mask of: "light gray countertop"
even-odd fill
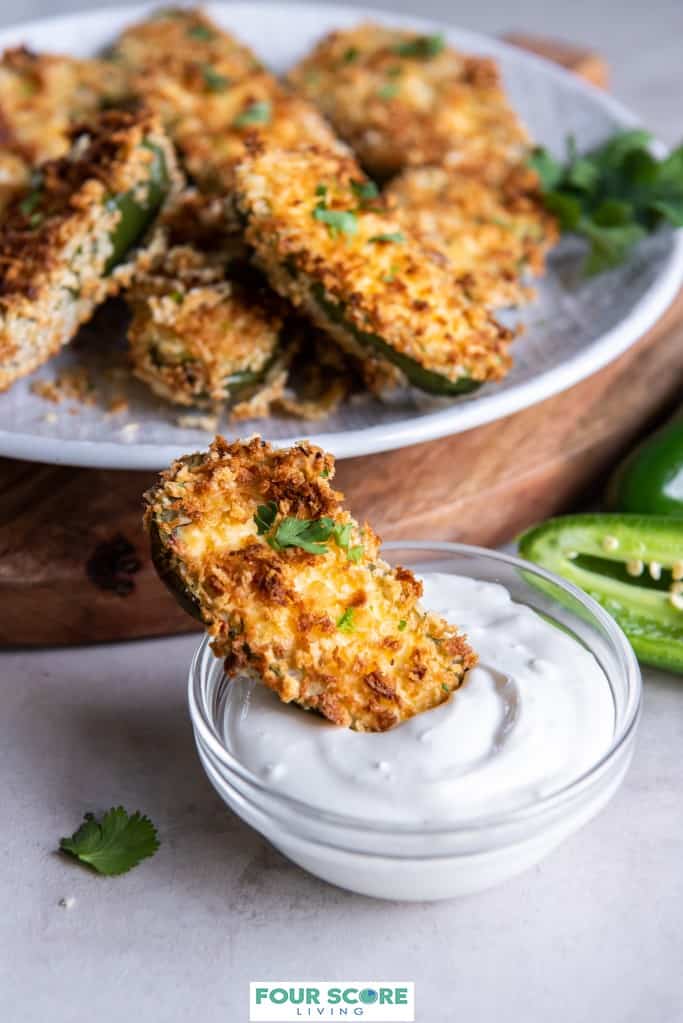
[[[190,637],[81,649],[0,655],[2,808],[2,868],[0,872],[0,1012],[7,1023],[81,1023],[94,1017],[104,1023],[133,1019],[153,1023],[242,1023],[247,1020],[248,981],[266,978],[416,980],[419,1023],[547,1023],[677,1023],[683,1019],[681,924],[683,917],[683,682],[662,673],[646,672],[644,713],[634,762],[623,787],[603,814],[535,869],[491,892],[449,903],[416,905],[375,902],[322,884],[292,865],[226,811],[206,780],[195,755],[185,698],[187,666],[197,639]],[[418,12],[490,32],[514,28],[585,41],[607,55],[614,69],[612,89],[669,143],[683,134],[680,100],[683,90],[683,4],[676,0],[553,3],[549,0],[468,4],[427,0]],[[75,829],[86,809],[100,811],[117,802],[151,814],[163,840],[157,855],[123,878],[103,879],[73,866],[54,853],[59,837]],[[79,0],[23,0],[22,18],[82,8]],[[0,24],[16,21],[18,9],[2,4]],[[376,0],[377,5],[408,11],[418,3]],[[73,908],[61,908],[59,900],[75,897]]]

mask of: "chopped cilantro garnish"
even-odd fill
[[[603,145],[583,155],[578,154],[574,140],[568,138],[566,162],[560,162],[545,149],[536,148],[528,161],[538,175],[545,207],[556,216],[563,231],[584,237],[590,246],[584,269],[587,274],[594,274],[623,262],[638,241],[665,221],[676,227],[683,227],[683,145],[659,161],[647,148],[651,137],[641,129],[617,133]]]
[[[446,683],[442,683],[441,686],[442,690],[447,693],[450,693],[450,689],[449,687]]]
[[[269,501],[267,504],[259,505],[254,516],[254,521],[257,526],[258,535],[262,535],[268,532],[273,525],[277,516],[278,509],[277,504],[273,501]]]
[[[182,292],[175,290],[170,293],[169,297],[177,304],[182,304],[184,300],[184,295]]]
[[[297,547],[311,554],[323,554],[327,553],[326,543],[333,531],[334,521],[327,516],[316,520],[306,520],[287,516],[281,520],[276,529],[274,535],[266,537],[268,543],[276,550],[292,547]]]
[[[405,236],[402,232],[399,231],[395,232],[389,232],[376,235],[369,238],[369,242],[378,243],[401,243],[405,240]]]
[[[316,186],[315,193],[318,196],[325,197],[327,194],[327,187],[324,183],[320,183]]]
[[[328,209],[324,199],[317,204],[313,212],[314,219],[326,224],[328,228],[329,233],[334,237],[341,233],[351,236],[355,234],[357,229],[357,220],[355,212],[351,211]]]
[[[200,23],[188,28],[187,33],[188,37],[203,41],[209,41],[216,38],[216,33],[209,27]]]
[[[398,94],[400,87],[399,83],[394,81],[388,81],[379,87],[377,94],[381,100],[391,100]]]
[[[343,549],[347,549],[350,541],[352,530],[352,523],[347,523],[342,526],[335,526],[333,531],[335,539],[339,547]]]
[[[358,197],[362,204],[378,198],[379,194],[379,190],[376,184],[369,179],[364,181],[351,181],[351,188],[355,195]]]
[[[394,47],[394,52],[403,57],[408,57],[420,59],[429,59],[439,54],[445,48],[445,38],[441,33],[433,35],[425,36],[417,36],[413,39],[400,43]]]
[[[233,124],[236,127],[243,127],[255,124],[263,124],[268,123],[271,117],[271,104],[266,100],[253,102],[241,113],[234,119]]]
[[[357,47],[350,46],[346,49],[342,57],[343,63],[351,63],[355,61],[358,57],[360,52]]]
[[[42,198],[43,177],[41,171],[36,171],[31,174],[30,185],[31,189],[19,204],[19,208],[22,214],[27,217],[34,213]]]
[[[407,626],[407,621],[403,619],[399,621],[398,626],[398,630],[400,631],[404,631]]]
[[[349,560],[355,563],[359,562],[363,556],[364,550],[363,546],[360,545],[349,548],[347,554]]]
[[[211,92],[224,92],[231,84],[229,78],[217,72],[208,63],[201,65],[201,72],[207,89]]]
[[[354,629],[354,608],[349,606],[343,613],[337,621],[337,628],[341,631],[348,633],[352,632]]]
[[[121,806],[110,809],[99,822],[92,813],[86,813],[79,829],[69,838],[63,837],[60,842],[59,850],[72,856],[101,874],[108,875],[119,875],[129,870],[145,858],[153,855],[160,846],[156,830],[150,819],[137,812],[129,816]]]
[[[330,470],[328,468],[324,468],[320,474],[321,478],[325,479],[329,478],[330,474]]]

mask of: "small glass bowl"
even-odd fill
[[[430,571],[461,575],[505,585],[514,601],[529,606],[566,631],[594,655],[608,680],[614,703],[614,730],[610,746],[595,764],[569,784],[514,809],[436,826],[370,821],[325,811],[276,791],[240,763],[227,747],[223,721],[227,682],[221,661],[213,656],[206,636],[193,657],[189,678],[189,708],[200,759],[210,781],[227,805],[289,858],[319,878],[355,892],[379,898],[419,901],[445,899],[486,889],[534,865],[605,806],[620,785],[632,757],[641,701],[641,676],[631,648],[617,624],[592,599],[572,585],[534,565],[509,555],[454,543],[398,542],[384,544],[382,554],[390,563],[406,565],[417,575]]]

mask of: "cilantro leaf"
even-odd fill
[[[333,237],[341,233],[351,236],[355,234],[357,229],[357,218],[355,212],[351,211],[329,209],[323,200],[317,204],[313,212],[313,218],[327,225],[329,232]]]
[[[587,274],[593,274],[621,264],[640,240],[664,221],[676,227],[683,227],[683,145],[660,161],[649,149],[650,135],[641,129],[619,132],[599,147],[580,155],[572,138],[568,140],[566,161],[563,165],[544,149],[533,150],[528,162],[538,175],[545,207],[557,217],[562,231],[574,233],[585,238],[590,245],[584,268]]]
[[[394,81],[390,81],[381,85],[377,90],[377,94],[380,99],[386,100],[390,100],[396,97],[396,96],[400,90],[400,86],[398,82]]]
[[[273,535],[266,538],[268,543],[276,550],[292,547],[297,547],[313,554],[323,554],[327,553],[326,541],[330,538],[334,527],[334,520],[328,517],[312,520],[299,519],[294,517],[286,516],[279,523]]]
[[[404,631],[407,626],[407,620],[403,619],[401,619],[398,624],[398,630],[400,631]]]
[[[401,243],[405,240],[405,236],[402,232],[399,231],[395,232],[389,232],[376,235],[369,238],[369,242],[374,243]]]
[[[358,563],[361,559],[364,553],[364,547],[360,545],[358,546],[354,546],[348,549],[347,555],[349,560],[354,563]]]
[[[223,92],[229,87],[231,83],[229,78],[219,73],[209,64],[201,64],[201,71],[207,90],[211,92]]]
[[[354,607],[347,607],[343,613],[337,621],[337,627],[340,631],[348,633],[353,632],[355,627],[354,622]]]
[[[216,38],[216,33],[209,26],[199,23],[188,28],[186,33],[189,38],[193,38],[202,41],[210,41]]]
[[[373,180],[366,180],[364,181],[351,181],[351,189],[361,202],[363,204],[378,198],[380,194],[379,189]]]
[[[273,501],[269,501],[267,504],[259,505],[254,516],[254,521],[257,527],[258,534],[261,535],[268,532],[275,522],[278,510],[277,504]]]
[[[269,122],[271,117],[271,104],[267,101],[257,101],[252,103],[234,119],[233,124],[236,127],[243,127],[255,124],[264,124]]]
[[[111,876],[122,874],[134,867],[143,859],[153,855],[160,846],[156,830],[149,818],[137,812],[129,816],[121,806],[112,808],[98,821],[92,813],[86,813],[79,829],[69,838],[63,837],[60,841],[60,851],[72,856],[101,874]]]
[[[403,57],[411,57],[419,59],[429,59],[439,54],[445,48],[445,38],[443,34],[439,33],[434,35],[424,36],[417,36],[413,39],[400,43],[394,47],[394,52]]]

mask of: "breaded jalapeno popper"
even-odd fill
[[[76,136],[69,155],[46,163],[36,170],[31,187],[11,204],[0,226],[0,390],[39,365],[69,341],[104,299],[117,291],[125,275],[116,270],[148,228],[175,182],[176,171],[173,151],[156,118],[146,113],[110,112],[105,113]]]
[[[285,303],[273,293],[258,272],[247,266],[238,240],[226,235],[220,200],[209,200],[190,189],[173,202],[162,218],[148,250],[138,264],[126,297],[133,314],[128,334],[133,372],[159,395],[177,404],[205,407],[218,405],[238,396],[242,397],[262,383],[276,363],[286,312]]]
[[[231,444],[217,437],[208,452],[178,459],[146,496],[146,521],[157,571],[184,607],[206,624],[215,654],[224,659],[229,675],[252,671],[283,700],[317,711],[335,723],[361,731],[382,731],[447,700],[477,659],[464,636],[453,626],[420,606],[421,584],[408,569],[390,567],[379,556],[379,539],[367,524],[361,529],[343,506],[341,494],[333,490],[334,458],[307,443],[279,451],[257,438]]]
[[[511,168],[498,184],[490,184],[475,175],[450,168],[431,167],[409,168],[390,182],[384,194],[403,227],[415,234],[425,245],[443,253],[472,296],[490,308],[522,304],[529,298],[528,277],[544,274],[546,254],[559,238],[557,222],[542,204],[537,174],[530,168],[520,164]]]
[[[96,113],[103,102],[109,102],[124,93],[123,77],[115,65],[104,60],[80,59],[54,54],[36,54],[23,46],[5,51],[0,59],[0,206],[27,183],[34,165],[58,157],[68,151],[70,144],[70,132],[73,126]]]
[[[474,170],[489,180],[495,180],[506,166],[522,158],[527,144],[527,135],[505,97],[495,62],[489,58],[462,54],[447,45],[442,35],[425,36],[368,22],[349,29],[330,33],[290,72],[289,81],[327,116],[342,139],[350,145],[367,172],[378,179],[386,179],[407,166],[447,163]]]
[[[345,150],[315,106],[286,88],[262,66],[253,53],[198,10],[170,9],[127,29],[118,40],[112,55],[128,76],[129,90],[160,114],[179,151],[184,165],[194,180],[202,189],[223,194],[230,193],[234,165],[244,154],[245,140],[257,134],[268,139],[269,144],[283,146],[317,143]]]
[[[361,360],[370,356],[397,367],[412,385],[434,394],[449,395],[470,391],[484,381],[501,378],[509,367],[508,343],[511,333],[497,322],[483,306],[473,301],[455,278],[443,256],[422,247],[385,208],[374,185],[364,177],[355,160],[314,146],[291,151],[258,149],[236,169],[236,207],[245,225],[245,238],[259,267],[266,273],[273,287],[337,340],[342,347]]]

